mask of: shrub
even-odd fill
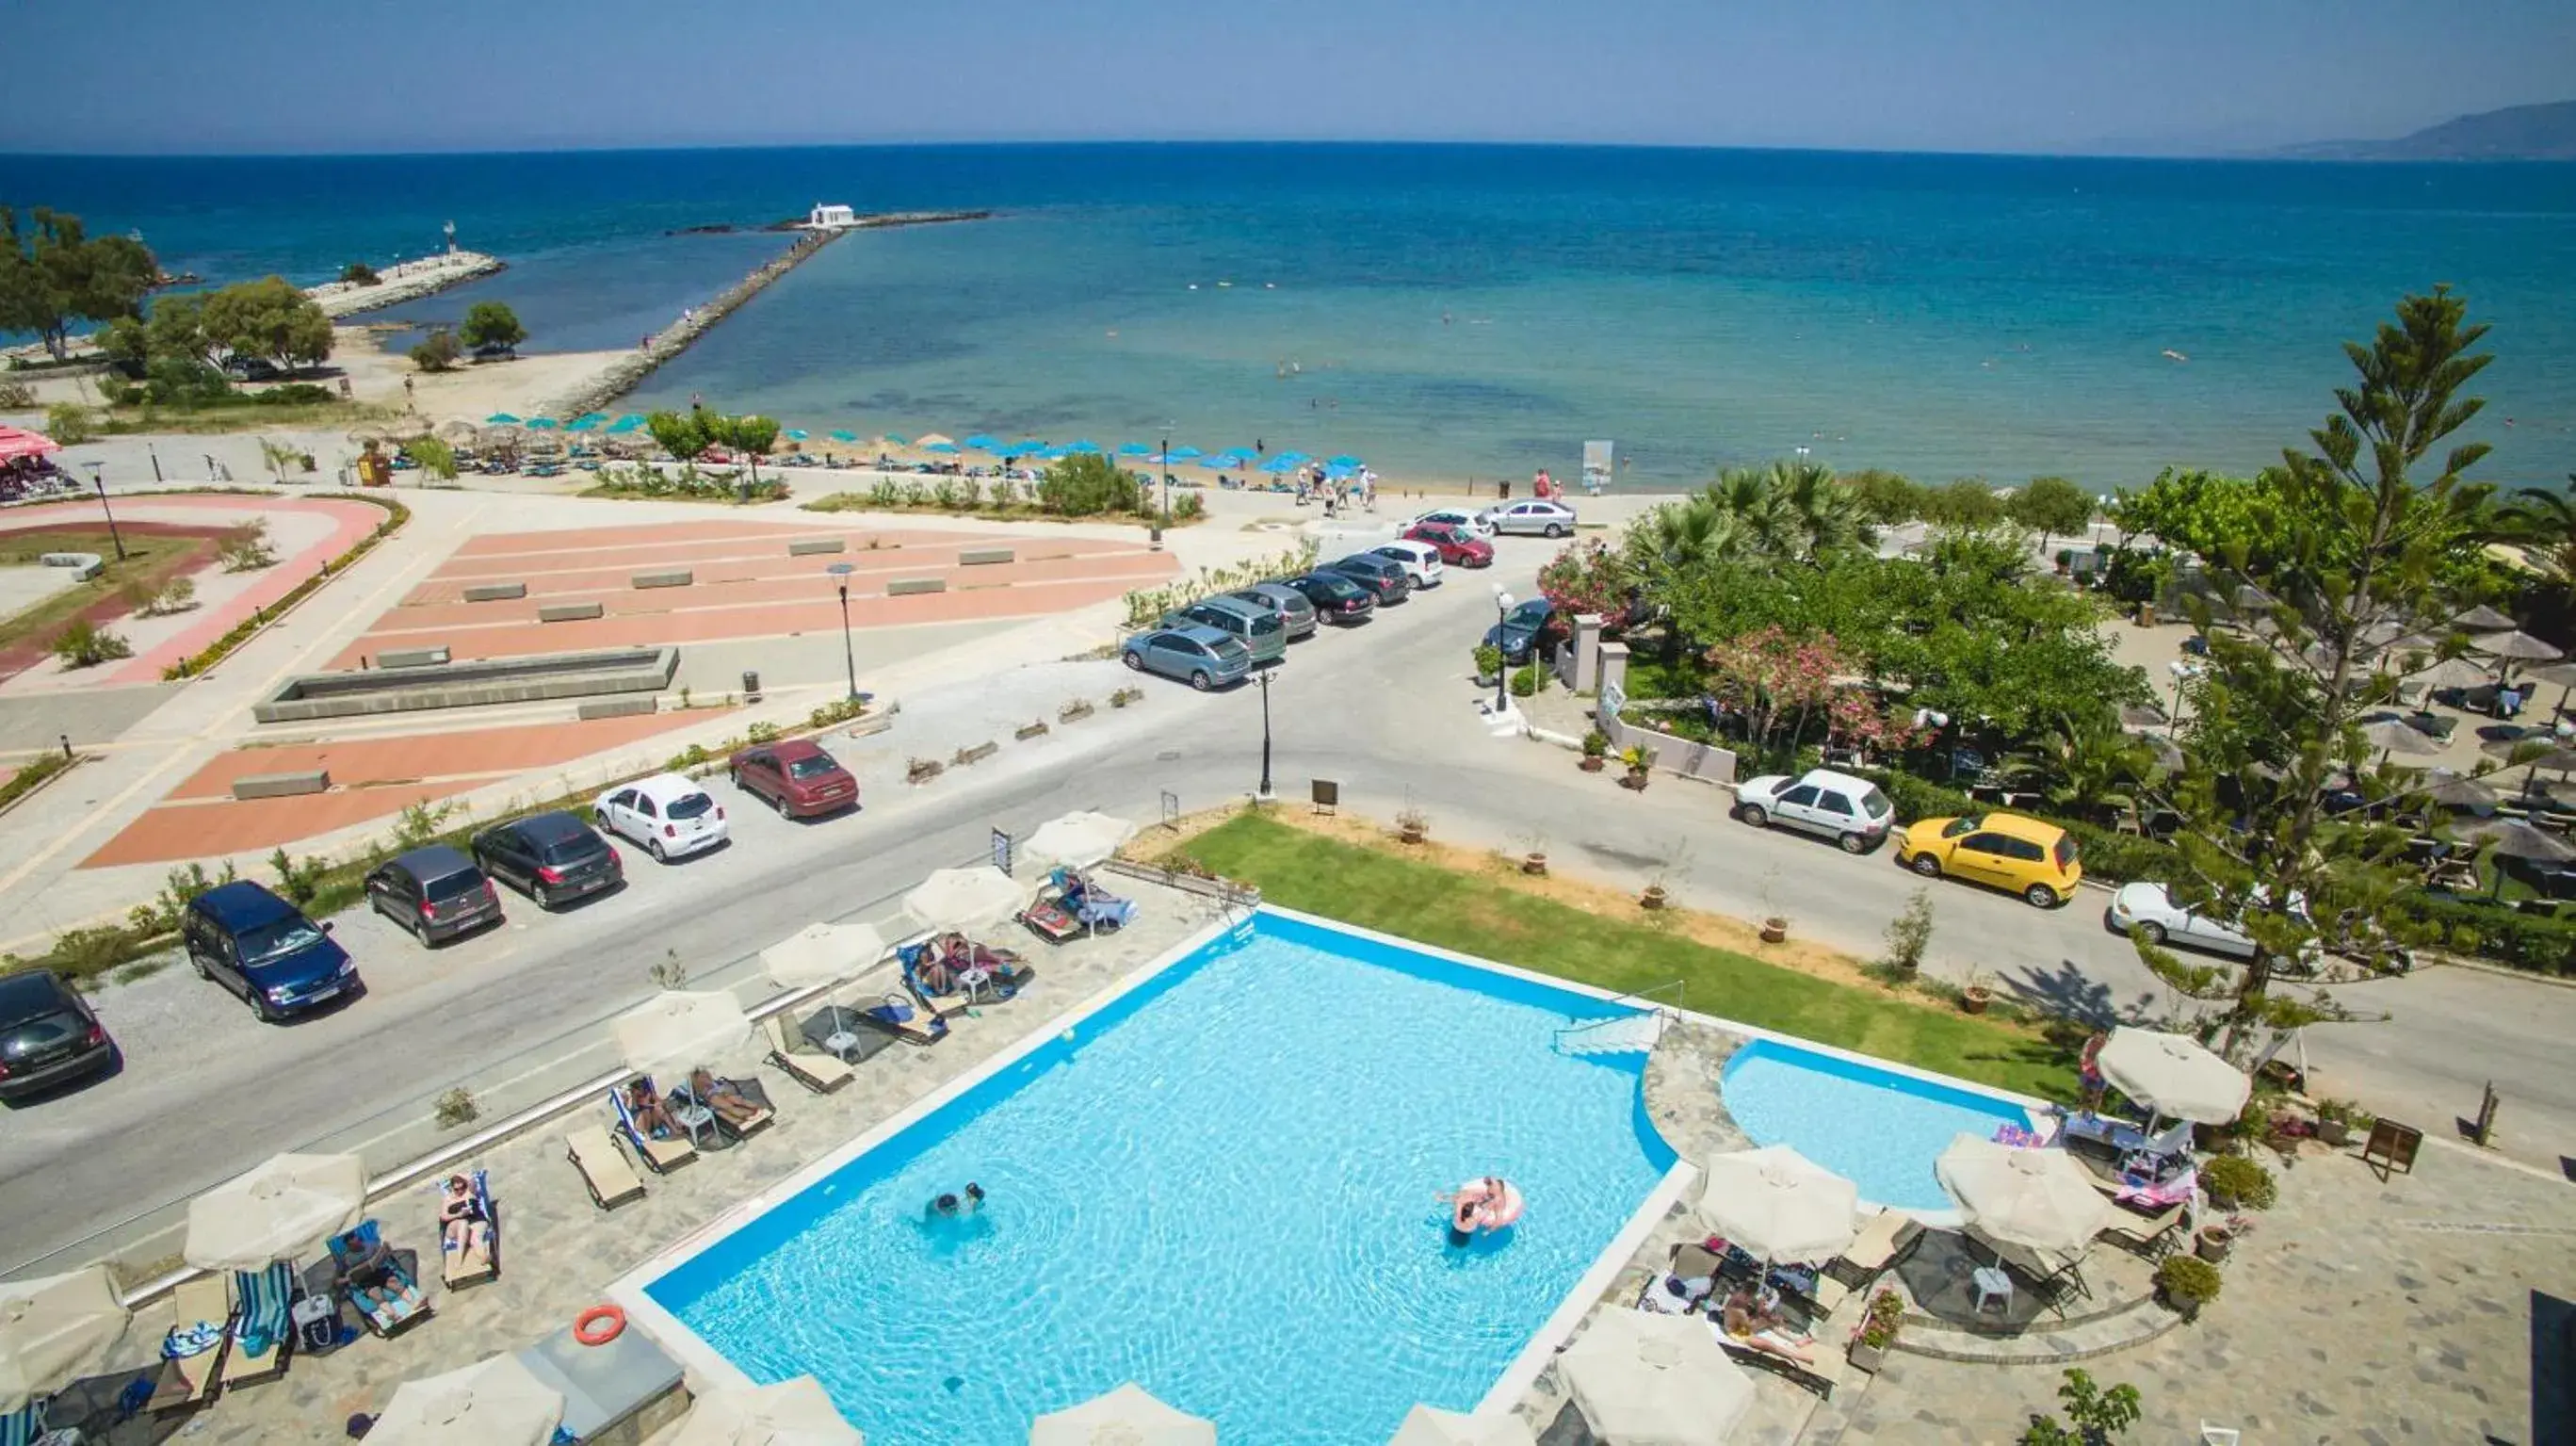
[[[1893,1343],[1901,1328],[1904,1312],[1903,1300],[1891,1289],[1882,1289],[1872,1300],[1855,1336],[1860,1343],[1883,1350]]]
[[[7,380],[0,382],[0,409],[20,410],[33,408],[35,404],[35,395],[31,385],[23,381]]]
[[[1516,697],[1529,697],[1538,692],[1540,673],[1535,663],[1524,665],[1512,673],[1509,685],[1510,693]]]
[[[1049,465],[1038,483],[1038,502],[1046,511],[1064,516],[1093,516],[1108,513],[1136,513],[1143,507],[1136,478],[1116,467],[1108,458],[1094,454],[1075,454]]]
[[[481,1111],[479,1103],[473,1094],[463,1086],[457,1086],[446,1091],[437,1097],[434,1107],[436,1124],[443,1129],[454,1129],[470,1123],[479,1118]]]
[[[2222,1283],[2220,1273],[2214,1265],[2190,1254],[2173,1254],[2158,1263],[2154,1276],[2157,1287],[2178,1304],[2191,1305],[2203,1304],[2218,1297]]]
[[[409,357],[420,370],[428,372],[444,372],[454,368],[463,355],[463,349],[454,334],[444,329],[434,330],[425,340],[410,349]]]
[[[2255,1209],[2269,1209],[2277,1200],[2277,1186],[2269,1170],[2258,1162],[2241,1155],[2222,1155],[2208,1162],[2201,1171],[2202,1185],[2213,1200],[2224,1205],[2232,1203]]]
[[[1500,648],[1492,645],[1481,645],[1473,649],[1472,656],[1477,676],[1490,679],[1501,671],[1503,666],[1503,655]]]
[[[1911,894],[1904,909],[1888,926],[1885,934],[1888,951],[1882,962],[1890,968],[1908,974],[1918,970],[1934,931],[1934,906],[1928,888],[1918,888]]]
[[[2062,1404],[2062,1415],[2032,1412],[2019,1446],[2107,1446],[2137,1422],[2142,1413],[2140,1393],[2134,1385],[2123,1383],[2103,1389],[2082,1368],[2067,1368],[2057,1394]]]
[[[393,837],[397,851],[405,851],[425,846],[437,840],[455,806],[445,801],[419,800],[405,807],[398,818]]]
[[[300,906],[311,905],[319,894],[322,881],[331,870],[331,865],[324,859],[312,856],[298,861],[281,845],[270,856],[268,862],[279,878],[281,893]]]
[[[66,446],[78,445],[93,440],[97,434],[96,416],[91,408],[75,403],[63,402],[53,404],[46,409],[44,431],[55,441]]]
[[[267,540],[267,528],[264,518],[255,520],[226,530],[218,539],[217,556],[226,572],[235,573],[257,570],[275,564],[276,558]]]
[[[345,267],[339,279],[343,283],[358,286],[374,286],[380,284],[381,278],[372,267],[363,261],[353,261]]]
[[[1606,756],[1609,746],[1609,741],[1606,735],[1597,729],[1591,729],[1585,734],[1581,742],[1581,751],[1584,756],[1590,758],[1600,758]]]
[[[53,637],[48,645],[49,650],[69,668],[87,668],[112,660],[132,657],[132,646],[119,635],[99,627],[84,617],[73,621]]]

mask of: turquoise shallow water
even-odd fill
[[[1925,1081],[1833,1056],[1767,1041],[1755,1041],[1738,1050],[1727,1062],[1721,1090],[1727,1111],[1757,1146],[1789,1145],[1820,1166],[1855,1182],[1863,1200],[1912,1211],[1952,1211],[1958,1208],[1937,1179],[1933,1165],[1960,1132],[1991,1139],[2000,1125],[2028,1126],[2028,1112],[1994,1097]]]
[[[660,1279],[647,1292],[757,1381],[814,1372],[847,1418],[880,1446],[1017,1446],[1033,1418],[1134,1380],[1165,1400],[1217,1421],[1222,1439],[1282,1446],[1377,1446],[1416,1401],[1471,1409],[1643,1202],[1674,1157],[1642,1124],[1642,1054],[1576,1058],[1551,1048],[1569,1013],[1607,1013],[1598,1003],[1266,915],[1252,944],[1184,965]],[[1488,1171],[1514,1180],[1530,1204],[1508,1234],[1461,1250],[1447,1245],[1437,1193]],[[972,1180],[990,1193],[972,1221],[925,1223],[925,1203]]]
[[[2377,324],[2404,290],[2451,282],[2493,323],[2488,474],[2500,483],[2555,483],[2576,468],[2576,164],[2392,166],[1523,147],[1165,145],[965,147],[207,161],[0,158],[0,200],[56,202],[111,227],[139,226],[171,262],[223,277],[276,268],[313,280],[353,255],[424,249],[449,217],[465,242],[518,260],[524,274],[489,284],[544,317],[539,347],[615,346],[717,288],[761,238],[664,238],[679,225],[767,221],[828,198],[870,209],[991,205],[1008,213],[990,224],[852,237],[829,249],[656,378],[639,400],[762,408],[808,428],[1150,439],[1359,452],[1393,474],[1492,475],[1574,466],[1587,436],[1617,440],[1632,485],[1669,486],[1806,445],[1836,464],[2012,480],[2054,470],[2099,487],[2141,481],[2165,463],[2261,466],[2319,422],[2347,373],[2339,344]]]

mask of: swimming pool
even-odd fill
[[[1596,998],[1265,909],[1242,938],[1222,934],[1069,1024],[1062,1020],[1000,1068],[882,1139],[864,1140],[800,1177],[794,1192],[673,1264],[641,1273],[639,1296],[756,1382],[812,1372],[875,1446],[1018,1446],[1033,1418],[1134,1380],[1165,1400],[1216,1421],[1223,1440],[1320,1446],[1384,1442],[1414,1402],[1473,1409],[1664,1183],[1675,1159],[1642,1113],[1643,1054],[1571,1056],[1554,1047],[1567,1019],[1623,1012]],[[1507,1238],[1451,1249],[1434,1194],[1487,1171],[1511,1177],[1530,1204]],[[990,1202],[972,1220],[925,1222],[925,1202],[974,1180]]]
[[[1862,1199],[1923,1214],[1943,1214],[1957,1209],[1934,1175],[1934,1164],[1941,1151],[1962,1131],[1990,1139],[2001,1124],[2030,1126],[2029,1112],[2005,1098],[1885,1069],[1836,1055],[1762,1038],[1745,1044],[1726,1062],[1720,1091],[1728,1112],[1756,1145],[1787,1144],[1819,1165],[1856,1182]]]

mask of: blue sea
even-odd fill
[[[1693,150],[1299,144],[925,147],[254,159],[0,158],[0,202],[71,209],[97,228],[140,230],[172,270],[323,280],[349,259],[422,254],[453,219],[460,243],[512,261],[505,275],[389,314],[415,323],[451,319],[486,295],[511,301],[545,350],[621,347],[717,291],[783,244],[777,235],[669,235],[684,226],[762,224],[831,200],[865,209],[994,208],[991,222],[854,235],[828,248],[651,380],[637,402],[764,410],[808,429],[1032,435],[1362,453],[1389,474],[1487,477],[1575,467],[1588,437],[1615,441],[1624,485],[1667,488],[1804,447],[1835,465],[2010,481],[2056,472],[2102,488],[2140,482],[2168,463],[2252,469],[2305,439],[2349,374],[2340,344],[2367,335],[2405,291],[2450,283],[2491,323],[2485,477],[2515,486],[2557,482],[2576,468],[2576,164],[2368,165]]]

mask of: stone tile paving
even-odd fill
[[[757,1071],[779,1108],[777,1125],[730,1149],[709,1152],[667,1177],[646,1176],[647,1198],[604,1216],[592,1206],[564,1156],[562,1138],[570,1124],[591,1122],[588,1114],[554,1122],[496,1147],[475,1163],[489,1169],[503,1225],[501,1278],[449,1294],[430,1283],[436,1317],[390,1342],[365,1338],[331,1355],[294,1360],[281,1380],[228,1392],[189,1427],[191,1439],[220,1443],[340,1442],[348,1415],[380,1409],[400,1381],[458,1368],[490,1355],[519,1348],[568,1325],[612,1281],[654,1253],[950,1081],[1217,919],[1216,905],[1195,895],[1122,878],[1118,886],[1143,905],[1140,921],[1118,934],[1050,949],[1027,938],[1001,939],[1031,955],[1039,977],[1018,999],[956,1022],[950,1039],[928,1049],[898,1046],[860,1065],[854,1082],[827,1096],[811,1095],[768,1066]],[[435,1257],[433,1185],[378,1204],[390,1241]],[[168,1305],[157,1303],[140,1311],[130,1339],[156,1345],[170,1325]]]
[[[2428,1143],[2413,1173],[2382,1182],[2350,1152],[2311,1147],[2280,1179],[2280,1197],[2226,1264],[2223,1294],[2198,1319],[2141,1347],[2085,1363],[2097,1381],[2135,1383],[2146,1411],[2128,1441],[2196,1441],[2202,1421],[2241,1429],[2247,1442],[2369,1443],[2569,1440],[2565,1419],[2533,1421],[2535,1355],[2561,1377],[2569,1370],[2564,1339],[2549,1344],[2576,1286],[2576,1194],[2565,1181]],[[1804,1440],[1811,1443],[1980,1443],[2017,1439],[2031,1411],[2054,1405],[2059,1367],[1970,1365],[1893,1354],[1874,1383],[1819,1413]]]

